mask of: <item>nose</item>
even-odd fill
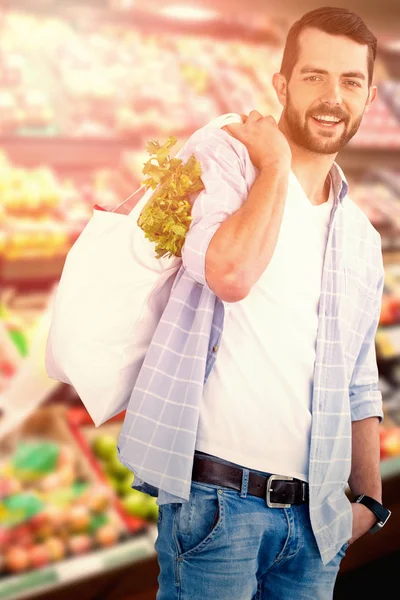
[[[329,105],[340,105],[342,101],[342,97],[339,83],[337,82],[331,81],[327,83],[322,93],[321,101]]]

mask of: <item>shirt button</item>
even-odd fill
[[[213,348],[213,352],[217,352],[218,348],[218,345],[214,345]]]

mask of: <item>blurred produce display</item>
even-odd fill
[[[392,265],[388,265],[385,270],[385,284],[383,292],[381,316],[380,317],[380,325],[389,325],[400,324],[400,265],[394,264]]]
[[[278,68],[281,50],[268,45],[190,36],[143,32],[113,20],[73,22],[60,18],[14,10],[4,11],[0,26],[0,78],[7,85],[0,95],[0,130],[3,134],[106,138],[156,134],[185,134],[224,112],[229,100],[229,111],[247,112],[256,106],[260,110],[277,115],[280,110],[271,83],[272,73]]]
[[[140,517],[155,522],[158,516],[158,507],[156,503],[156,499],[148,495],[132,489],[132,484],[134,480],[134,476],[131,471],[122,464],[119,460],[117,454],[116,446],[118,438],[107,434],[99,434],[94,438],[92,448],[95,455],[103,468],[109,482],[118,495],[121,500],[122,505],[127,514]]]
[[[400,426],[392,425],[387,426],[381,426],[380,431],[380,452],[381,460],[387,459],[400,456]]]
[[[383,250],[400,249],[400,188],[397,188],[393,183],[396,179],[396,173],[389,171],[376,171],[372,172],[367,170],[356,175],[349,173],[350,197],[363,211],[377,230],[381,234]]]
[[[132,472],[118,460],[117,446],[118,438],[124,415],[123,413],[97,428],[93,424],[85,408],[71,408],[68,412],[68,420],[76,439],[101,479],[113,489],[117,496],[116,505],[129,530],[136,530],[143,520],[156,523],[158,515],[158,506],[155,498],[131,488],[135,477]]]
[[[39,269],[40,261],[45,265],[47,261],[56,260],[55,269],[51,272],[54,279],[59,277],[67,253],[93,214],[93,208],[95,204],[108,208],[115,207],[133,192],[141,183],[145,151],[141,152],[135,151],[125,151],[117,168],[101,168],[82,171],[61,172],[47,165],[32,168],[13,164],[4,153],[0,151],[0,191],[2,199],[0,206],[0,280],[7,281],[10,268],[17,272],[20,265],[26,265],[22,272],[28,278],[34,278],[41,274],[45,274],[45,268]]]
[[[349,142],[349,147],[367,148],[400,149],[400,123],[384,99],[378,94],[365,116],[357,133]]]
[[[113,494],[111,489],[100,482],[80,453],[65,423],[63,407],[39,408],[26,422],[21,429],[1,440],[0,453],[0,563],[4,573],[11,572],[16,573],[45,566],[50,563],[78,554],[84,554],[98,548],[114,545],[127,535],[127,531],[113,505]]]
[[[27,353],[27,340],[24,331],[24,326],[20,321],[10,318],[9,314],[0,302],[0,393],[7,387],[16,373],[24,357]]]
[[[27,169],[11,164],[6,155],[0,153],[0,189],[2,200],[0,211],[1,234],[0,241],[0,255],[8,260],[15,260],[22,257],[65,256],[71,245],[71,236],[83,227],[82,223],[90,217],[88,207],[80,201],[76,190],[75,197],[69,185],[61,181],[50,167],[41,166],[35,169]]]
[[[380,91],[382,91],[383,96],[386,102],[398,119],[400,119],[400,81],[394,80],[386,80],[381,83],[380,87]]]

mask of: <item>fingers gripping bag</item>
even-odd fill
[[[113,210],[105,210],[95,205],[93,215],[67,254],[62,273],[51,305],[51,319],[45,352],[45,366],[49,377],[73,386],[89,413],[95,425],[99,426],[126,408],[150,343],[167,303],[176,274],[182,263],[180,251],[191,220],[188,197],[202,190],[201,166],[192,154],[185,162],[178,157],[185,153],[185,144],[175,158],[169,159],[169,150],[176,140],[171,136],[163,147],[152,141],[147,146],[147,151],[155,156],[144,166],[143,173],[149,177],[132,195]],[[222,127],[234,122],[242,122],[240,115],[229,113],[210,122],[206,126]]]

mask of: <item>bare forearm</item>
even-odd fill
[[[290,169],[290,165],[287,161],[272,165],[262,170],[255,181],[243,206],[222,224],[212,239],[209,246],[206,259],[206,279],[211,287],[222,289],[237,290],[238,294],[245,296],[256,282],[269,264],[276,246],[282,219],[287,190]]]
[[[380,471],[380,453],[379,422],[377,417],[372,417],[357,421],[353,421],[352,426],[352,466],[349,481],[349,485],[351,490],[354,495],[364,494],[369,496],[380,502],[382,501],[382,487]]]

